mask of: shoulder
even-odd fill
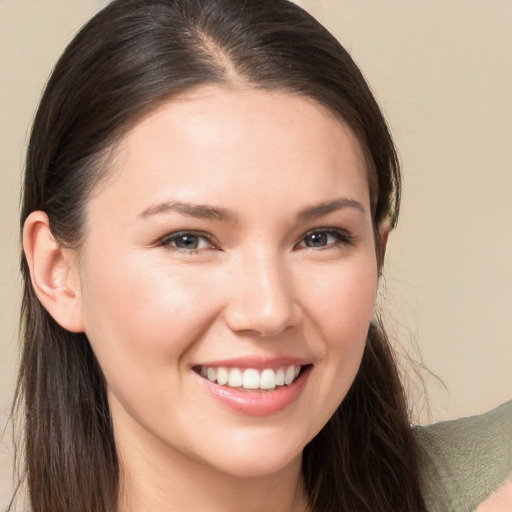
[[[512,472],[512,400],[487,413],[415,428],[414,432],[420,449],[425,498],[429,512],[441,512],[450,511],[459,512],[472,511],[498,488]]]

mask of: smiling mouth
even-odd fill
[[[200,366],[194,367],[194,371],[206,379],[221,386],[239,389],[241,390],[266,391],[276,390],[290,385],[300,376],[304,369],[312,365],[291,365],[278,368],[264,368],[260,369],[250,368],[243,369],[237,368],[215,367]]]

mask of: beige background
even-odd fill
[[[420,372],[428,392],[431,413],[425,403],[423,389],[405,356],[403,366],[412,375],[411,398],[419,421],[424,422],[480,412],[512,397],[512,94],[512,3],[508,0],[303,0],[299,3],[319,17],[340,39],[364,71],[388,117],[400,151],[405,177],[403,210],[399,228],[390,240],[382,305],[399,351],[419,360],[418,346],[426,368],[442,379],[446,388],[426,371]],[[17,217],[20,175],[29,126],[44,83],[56,59],[77,28],[106,1],[94,0],[0,0],[0,427],[4,425],[13,390],[17,357],[16,336],[19,302]],[[3,437],[0,454],[0,508],[7,500],[10,470],[9,435]]]

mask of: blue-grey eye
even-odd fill
[[[299,245],[303,247],[312,248],[323,248],[336,245],[338,243],[351,244],[351,240],[350,237],[342,232],[335,230],[316,230],[308,233],[303,237]]]
[[[328,233],[322,232],[316,232],[318,233],[313,233],[304,237],[304,242],[307,247],[313,247],[311,248],[319,247],[323,247],[329,244],[329,237]]]
[[[187,251],[188,250],[192,251],[196,250],[205,249],[211,247],[211,242],[206,236],[190,232],[185,232],[181,233],[174,233],[167,236],[162,239],[162,245],[170,248],[174,248]]]
[[[193,235],[182,235],[175,238],[174,241],[175,246],[181,249],[198,249],[200,242],[200,237]]]

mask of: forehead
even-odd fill
[[[105,189],[114,188],[127,199],[160,194],[170,194],[178,200],[190,200],[195,193],[218,194],[219,200],[230,195],[227,187],[238,193],[252,190],[254,194],[263,192],[261,199],[263,203],[275,194],[293,191],[300,195],[335,195],[336,189],[348,187],[354,194],[368,198],[367,170],[362,150],[356,137],[347,125],[330,111],[312,99],[279,91],[203,87],[167,101],[145,116],[123,136],[116,149],[112,177]]]

